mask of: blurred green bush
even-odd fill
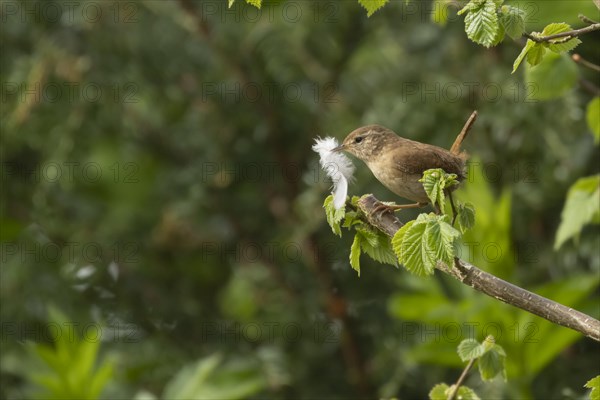
[[[321,205],[329,186],[310,147],[316,135],[342,137],[360,125],[377,122],[413,139],[448,147],[473,108],[481,114],[465,146],[479,161],[462,194],[477,206],[477,224],[463,257],[508,280],[598,317],[598,227],[587,227],[577,242],[567,242],[558,252],[551,249],[568,189],[577,178],[598,173],[598,150],[586,126],[585,108],[590,96],[578,89],[567,90],[562,97],[543,102],[531,97],[520,73],[509,74],[520,45],[483,50],[467,41],[461,19],[452,14],[444,28],[430,22],[431,2],[393,2],[368,19],[357,2],[272,2],[257,10],[239,1],[228,10],[226,2],[84,1],[6,1],[2,3],[2,107],[0,111],[2,175],[0,200],[2,344],[0,386],[1,398],[28,398],[35,392],[32,366],[63,354],[44,382],[57,388],[58,377],[81,373],[75,397],[98,398],[98,385],[106,398],[210,397],[215,398],[424,398],[437,381],[455,381],[460,369],[455,346],[471,333],[480,341],[490,332],[506,350],[509,381],[486,386],[485,398],[548,398],[557,393],[568,399],[582,393],[585,381],[598,373],[598,344],[441,278],[423,280],[364,259],[360,280],[347,264],[351,237],[335,238],[325,223]],[[585,12],[583,2],[530,2],[541,25]],[[81,339],[53,343],[47,305],[61,309],[83,332]],[[374,193],[383,200],[397,200],[360,167],[350,194]],[[597,36],[592,35],[576,50],[598,63]],[[101,330],[101,341],[93,345],[85,341],[85,327]]]

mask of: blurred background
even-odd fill
[[[445,7],[446,25],[431,21],[439,1],[393,1],[369,18],[357,1],[303,1],[265,2],[260,10],[238,0],[229,9],[226,1],[2,1],[1,6],[1,241],[1,341],[0,398],[49,398],[270,398],[274,399],[423,398],[437,382],[455,383],[464,365],[455,352],[462,338],[494,335],[507,352],[507,379],[483,383],[475,372],[465,382],[484,398],[582,398],[584,382],[600,373],[598,342],[489,298],[445,277],[423,279],[363,256],[360,279],[347,262],[353,234],[332,235],[321,206],[331,187],[310,147],[317,136],[343,137],[358,126],[378,122],[413,140],[449,147],[474,108],[480,115],[464,146],[472,156],[467,184],[459,196],[477,207],[476,228],[465,236],[461,257],[502,278],[596,317],[600,316],[600,236],[596,225],[556,251],[552,247],[568,189],[577,179],[600,171],[598,148],[585,122],[585,106],[593,96],[576,82],[583,79],[598,83],[598,76],[565,59],[572,85],[549,90],[525,79],[524,67],[511,76],[512,64],[524,43],[509,41],[489,50],[468,41],[455,7]],[[579,28],[578,12],[600,20],[592,1],[522,1],[530,33],[552,22],[568,22]],[[374,193],[381,200],[401,201],[379,184],[359,161],[354,160],[358,169],[351,195]],[[599,34],[585,35],[576,51],[592,62],[600,63]],[[417,212],[403,212],[401,220],[415,218]]]

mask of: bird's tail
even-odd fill
[[[469,132],[470,128],[476,119],[478,114],[475,109],[465,124],[462,130],[455,140],[451,148],[450,147],[450,152],[457,155],[462,155],[461,150],[461,145],[464,140]]]

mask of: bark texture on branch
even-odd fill
[[[516,286],[482,270],[465,261],[455,258],[455,264],[452,268],[441,262],[435,267],[440,271],[456,279],[480,292],[516,307],[541,317],[551,322],[577,331],[588,337],[600,342],[600,321],[583,313]],[[365,215],[369,223],[388,235],[392,237],[403,224],[391,213],[372,212],[380,202],[372,195],[366,195],[361,198],[358,203],[359,208]]]

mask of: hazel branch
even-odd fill
[[[565,41],[572,38],[577,37],[581,35],[595,31],[600,30],[600,23],[595,23],[584,28],[562,32],[550,35],[545,36],[541,36],[533,35],[526,32],[522,35],[535,42],[539,43],[548,42],[555,39],[566,38]]]
[[[583,313],[512,284],[484,271],[461,259],[455,257],[455,264],[453,268],[441,262],[436,265],[436,269],[452,277],[462,283],[482,293],[518,308],[541,317],[551,322],[574,330],[600,343],[600,321]],[[392,238],[399,228],[403,226],[396,216],[391,213],[376,212],[376,208],[382,203],[372,195],[365,195],[359,200],[358,205],[370,224]]]

